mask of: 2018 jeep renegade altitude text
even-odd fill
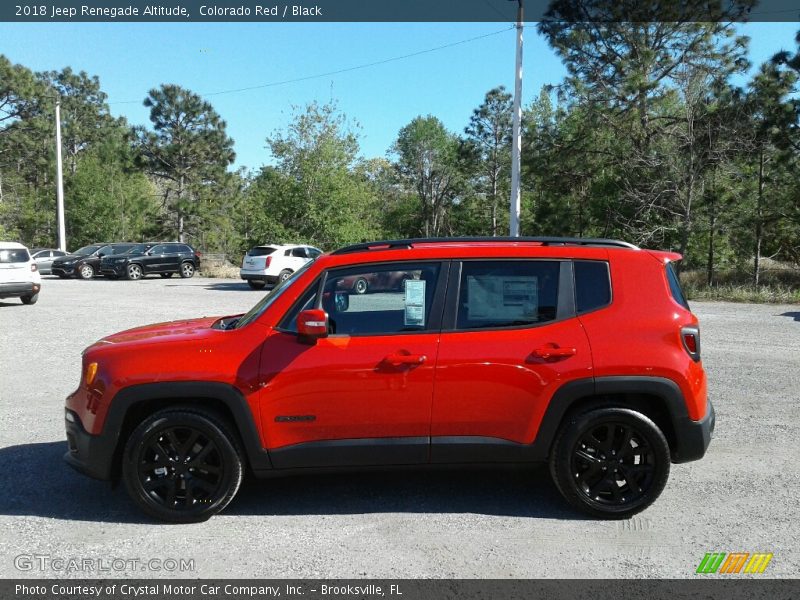
[[[201,521],[224,509],[235,496],[246,469],[258,477],[300,469],[431,464],[548,462],[554,482],[568,503],[597,517],[624,518],[650,505],[665,487],[671,464],[700,459],[706,451],[714,426],[714,411],[707,397],[697,319],[690,311],[671,265],[680,255],[640,249],[618,241],[558,238],[456,238],[372,242],[343,248],[306,264],[243,315],[172,322],[137,328],[108,336],[84,350],[80,385],[66,400],[67,463],[100,480],[122,478],[131,497],[149,515],[173,522]],[[374,280],[386,273],[402,273],[402,286],[383,286],[357,295],[347,283],[359,278]]]

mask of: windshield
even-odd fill
[[[98,245],[91,245],[89,246],[85,246],[74,252],[74,254],[84,256],[92,254],[104,246]]]
[[[259,317],[276,300],[281,296],[283,292],[291,286],[297,278],[309,268],[314,262],[310,261],[291,275],[289,278],[278,284],[268,293],[252,308],[239,319],[235,323],[232,327],[237,329],[245,326]]]

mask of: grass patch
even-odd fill
[[[706,273],[701,270],[681,272],[681,281],[683,289],[689,300],[709,300],[751,303],[780,303],[787,304],[800,303],[800,269],[793,268],[766,269],[760,275],[760,285],[757,287],[752,284],[752,274],[740,271],[728,271],[715,274],[715,282],[711,285],[706,284]]]
[[[239,279],[239,268],[230,264],[214,264],[202,265],[199,274],[204,277],[228,279]]]

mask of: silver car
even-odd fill
[[[53,261],[57,258],[64,257],[67,253],[57,249],[46,249],[39,248],[31,250],[31,256],[34,262],[36,263],[38,271],[42,274],[51,274],[51,269]]]

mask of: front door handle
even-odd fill
[[[538,359],[545,360],[555,360],[564,358],[568,358],[575,355],[577,352],[576,348],[572,347],[558,347],[554,344],[548,344],[532,351],[531,356]]]
[[[404,365],[413,366],[422,365],[427,359],[426,355],[420,354],[411,354],[403,352],[396,352],[386,356],[382,361],[387,364],[395,367]]]

